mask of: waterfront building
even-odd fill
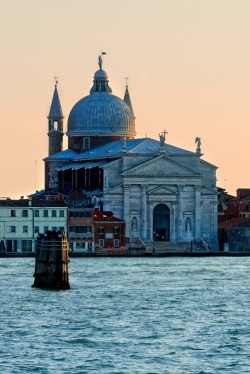
[[[218,224],[229,221],[233,218],[239,218],[239,205],[236,196],[230,195],[225,189],[218,187]]]
[[[48,119],[49,154],[45,159],[45,194],[59,194],[66,195],[75,191],[82,192],[96,200],[102,206],[101,210],[112,211],[114,216],[126,222],[126,236],[134,240],[138,239],[148,243],[159,242],[180,243],[193,241],[209,243],[210,248],[217,249],[217,204],[216,167],[203,159],[201,149],[201,139],[196,136],[194,152],[169,144],[166,130],[159,129],[159,139],[143,138],[136,138],[135,117],[127,85],[123,100],[112,93],[107,74],[103,69],[102,56],[99,56],[99,68],[94,75],[93,85],[89,94],[78,101],[73,107],[69,115],[66,134],[68,141],[68,148],[62,151],[63,127],[63,114],[56,83]]]
[[[221,222],[218,226],[219,248],[221,251],[226,249],[231,252],[250,252],[250,218],[233,218],[226,222]]]
[[[80,253],[81,252],[94,252],[95,248],[94,233],[94,208],[75,207],[68,209],[68,239],[69,245],[72,251]]]
[[[125,235],[126,229],[124,220],[114,217],[113,213],[111,212],[95,211],[94,216],[95,243],[96,251],[109,251],[113,249],[116,251],[124,251],[126,244]]]
[[[56,231],[54,230],[66,231],[67,225],[67,205],[62,201],[52,201],[32,199],[21,199],[19,200],[3,199],[0,202],[0,240],[5,242],[6,252],[35,252],[36,241],[38,233],[45,233],[49,230]]]

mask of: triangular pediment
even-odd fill
[[[128,170],[122,173],[123,176],[130,177],[134,176],[163,177],[197,177],[201,176],[201,174],[188,166],[185,165],[164,154],[156,157],[139,165]]]
[[[155,188],[154,188],[147,193],[150,195],[170,195],[177,194],[177,188],[165,186],[162,185]]]

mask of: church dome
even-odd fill
[[[133,137],[136,135],[135,128],[135,119],[132,107],[128,101],[125,101],[112,94],[112,90],[109,86],[107,73],[102,68],[102,61],[100,55],[99,60],[100,69],[95,73],[94,77],[93,86],[90,91],[90,95],[87,96],[78,101],[71,110],[68,120],[68,125],[67,136],[122,136]]]

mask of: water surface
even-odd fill
[[[66,291],[52,291],[30,288],[33,283],[34,258],[0,258],[0,294],[1,302],[0,335],[0,363],[1,373],[114,373],[118,374],[129,373],[200,373],[250,373],[249,353],[250,349],[250,257],[230,258],[145,258],[72,258],[70,264],[70,281],[71,289]]]

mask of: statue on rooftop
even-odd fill
[[[196,137],[195,139],[195,143],[197,143],[197,147],[196,152],[199,153],[201,152],[201,138],[200,137]]]
[[[102,66],[103,60],[102,62],[102,57],[100,54],[98,58],[98,63],[100,70],[102,70]]]
[[[163,132],[159,134],[160,141],[160,145],[161,147],[164,146],[167,132],[166,131],[165,129]]]
[[[99,54],[98,60],[98,64],[101,71],[102,69],[102,63],[103,65],[102,55],[106,55],[107,53],[102,51],[101,54],[100,56]]]

